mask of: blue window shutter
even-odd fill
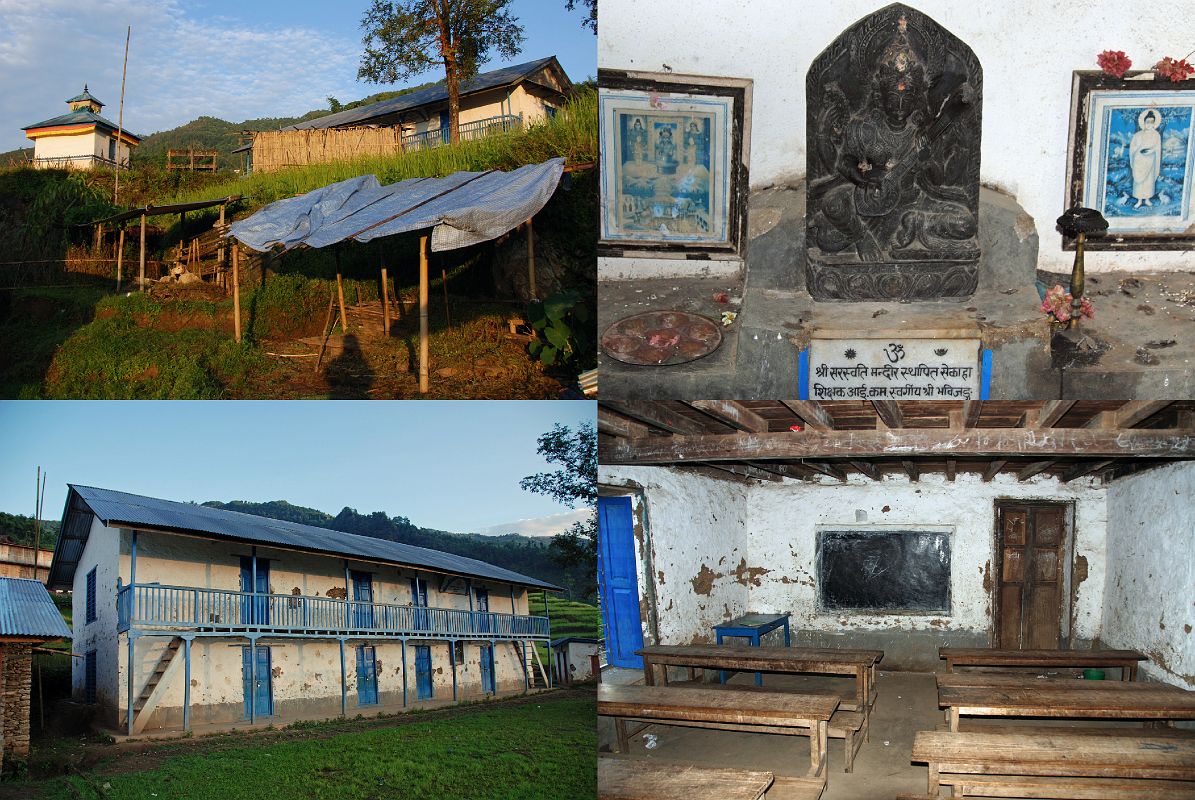
[[[86,703],[96,703],[96,650],[90,650],[85,655],[85,676],[84,699]]]
[[[95,621],[97,617],[96,610],[96,568],[94,568],[87,574],[86,583],[86,622],[89,623]]]

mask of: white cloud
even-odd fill
[[[492,526],[477,532],[482,534],[495,535],[515,533],[527,536],[551,536],[564,531],[571,527],[574,522],[583,521],[591,517],[593,512],[589,509],[582,508],[568,512],[543,517],[524,519]]]
[[[175,0],[0,0],[0,143],[0,150],[29,145],[19,127],[66,112],[65,99],[81,91],[85,82],[106,105],[104,115],[117,121],[126,24],[133,25],[123,123],[139,136],[172,128],[205,114],[236,122],[255,117],[290,116],[325,106],[328,94],[351,100],[370,91],[354,80],[361,45],[355,40],[300,26],[252,28],[225,17],[197,18]]]

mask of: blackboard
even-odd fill
[[[947,533],[921,530],[823,530],[818,533],[819,606],[824,610],[857,610],[862,611],[950,613],[951,540]]]

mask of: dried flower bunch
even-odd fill
[[[1153,65],[1152,69],[1159,77],[1168,79],[1173,82],[1185,80],[1195,76],[1195,68],[1186,59],[1193,54],[1188,53],[1186,57],[1179,59],[1168,56],[1163,58]],[[1105,73],[1117,78],[1122,78],[1132,65],[1131,59],[1122,51],[1106,50],[1097,55],[1097,64]]]
[[[1053,317],[1058,323],[1066,323],[1071,319],[1073,312],[1072,304],[1073,300],[1072,294],[1064,289],[1059,283],[1047,290],[1041,306],[1041,311]],[[1094,319],[1094,309],[1088,298],[1084,297],[1080,301],[1079,315]]]

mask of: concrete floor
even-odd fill
[[[877,676],[878,697],[872,713],[870,741],[864,742],[856,757],[852,774],[844,773],[843,740],[830,738],[828,784],[822,800],[870,800],[894,797],[898,792],[924,793],[927,787],[927,767],[909,762],[915,732],[934,729],[944,722],[938,707],[934,674],[879,672]],[[630,757],[670,762],[769,771],[777,775],[802,776],[808,768],[809,738],[802,736],[787,736],[656,725],[631,738]],[[770,675],[764,678],[764,686],[774,685],[786,691],[853,692],[853,678]],[[602,749],[610,752],[613,736],[611,720],[599,717]],[[623,676],[611,675],[615,682],[631,682],[639,672],[623,671]],[[730,683],[751,683],[750,675],[735,675]],[[644,735],[656,737],[656,747],[647,750]],[[769,792],[768,800],[787,800],[781,793]]]

